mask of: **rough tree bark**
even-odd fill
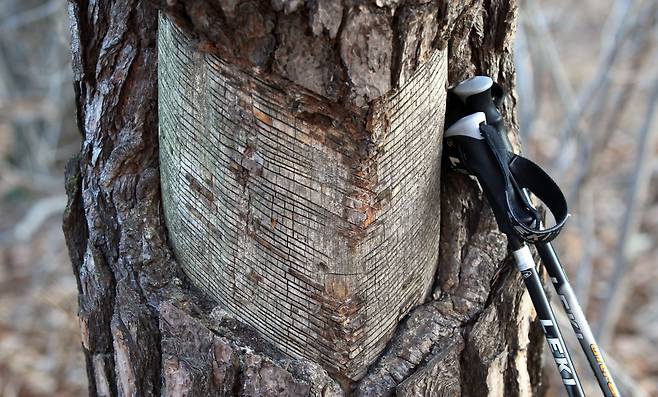
[[[443,86],[479,72],[491,75],[512,93],[505,104],[509,122],[515,132],[512,49],[517,10],[515,1],[439,1],[263,0],[199,1],[78,0],[69,2],[79,129],[83,137],[81,152],[67,167],[68,205],[63,225],[79,290],[79,317],[91,395],[151,396],[258,395],[320,396],[533,395],[540,393],[540,355],[543,344],[521,282],[506,261],[506,243],[478,189],[469,177],[439,172],[442,114],[427,118],[445,105]],[[278,284],[267,282],[269,266],[257,249],[274,249],[264,238],[275,234],[282,217],[265,225],[252,214],[256,204],[223,200],[218,176],[231,181],[240,194],[256,195],[251,179],[266,178],[271,154],[254,140],[261,125],[288,132],[282,121],[307,135],[301,140],[321,153],[317,178],[340,193],[330,204],[338,205],[332,225],[305,244],[318,250],[318,240],[327,241],[326,263],[306,263],[307,257],[287,257],[284,266],[294,283],[303,280],[309,304],[281,313],[273,303],[267,313],[253,307],[277,296]],[[375,228],[406,224],[392,203],[393,192],[383,182],[385,174],[380,155],[399,124],[395,108],[411,120],[401,137],[408,138],[418,123],[426,151],[406,167],[425,170],[412,183],[422,192],[405,212],[422,207],[424,216],[408,229],[422,237],[422,245],[410,243],[410,232],[391,241],[422,257],[406,256],[378,260],[385,272],[397,272],[380,286],[358,281],[368,270],[360,260],[373,250],[358,243],[378,235]],[[219,173],[221,154],[213,152],[210,138],[191,144],[183,139],[217,135],[230,138],[233,131],[240,139],[225,156],[227,173]],[[221,250],[250,261],[251,268],[233,268],[231,274],[222,274]],[[226,209],[232,207],[243,226],[228,227],[207,208]],[[182,164],[181,152],[193,157],[200,146],[213,156],[191,165]],[[235,238],[233,247],[212,247],[223,238]],[[390,300],[379,299],[379,289],[396,292]],[[379,217],[388,207],[395,208],[390,217]],[[295,304],[293,295],[284,295],[284,303]],[[234,124],[222,127],[219,114]],[[308,193],[310,202],[327,202]],[[395,255],[395,247],[379,253]],[[287,322],[294,315],[306,321]],[[216,166],[205,171],[194,165]],[[232,282],[218,287],[223,277]],[[415,104],[403,107],[402,98]],[[158,83],[158,47],[161,59]],[[394,290],[396,283],[410,287]]]

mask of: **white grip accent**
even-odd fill
[[[536,267],[534,260],[530,251],[527,245],[524,245],[523,247],[513,252],[519,272],[520,271],[528,270]]]
[[[486,123],[486,115],[482,112],[477,112],[460,119],[452,125],[445,131],[444,138],[455,136],[466,136],[480,140],[484,139],[480,131],[480,123]]]
[[[478,94],[483,92],[491,88],[493,84],[493,80],[487,76],[475,76],[461,82],[453,88],[453,92],[457,95],[464,101],[470,96],[474,94]]]

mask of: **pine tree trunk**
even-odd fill
[[[506,261],[506,243],[475,183],[466,176],[440,172],[440,158],[446,86],[475,73],[489,74],[511,93],[504,112],[515,132],[512,49],[517,10],[515,2],[357,1],[342,0],[120,1],[69,1],[79,128],[83,136],[81,152],[67,167],[68,206],[63,225],[79,289],[79,316],[91,395],[151,396],[247,395],[332,396],[539,395],[542,339],[520,279]]]

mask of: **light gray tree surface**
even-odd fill
[[[513,93],[512,41],[516,22],[516,2],[350,1],[131,1],[102,2],[91,0],[69,2],[79,126],[84,139],[80,155],[69,164],[67,175],[69,198],[64,227],[79,291],[81,331],[92,395],[265,395],[316,396],[531,395],[539,393],[542,340],[520,280],[506,261],[506,243],[475,183],[466,176],[440,172],[440,156],[446,86],[475,73],[487,73]],[[514,95],[509,96],[504,113],[515,132]]]

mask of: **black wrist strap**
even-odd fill
[[[505,205],[506,215],[515,234],[524,241],[534,243],[551,241],[559,234],[568,217],[568,212],[566,200],[560,188],[540,166],[528,159],[505,150],[499,133],[493,128],[482,124],[479,129],[496,161],[495,162],[505,180]],[[540,228],[541,223],[539,215],[527,196],[521,189],[525,189],[539,198],[555,218],[556,224],[548,228]],[[528,219],[533,219],[529,223]]]
[[[502,142],[500,135],[494,127],[482,123],[479,128],[482,139],[466,136],[451,136],[445,150],[450,166],[456,169],[465,171],[477,178],[494,213],[500,230],[504,233],[532,243],[549,242],[557,236],[566,222],[568,215],[566,200],[561,190],[548,174],[532,161],[508,151]],[[527,192],[532,193],[543,202],[555,219],[556,225],[542,229],[540,215],[529,200]]]
[[[509,165],[512,176],[520,188],[525,188],[541,200],[554,217],[556,224],[551,227],[539,230],[527,226],[514,217],[514,212],[509,212],[514,229],[523,240],[533,243],[542,242],[548,242],[556,238],[565,224],[569,215],[566,200],[561,190],[548,174],[535,163],[524,157],[517,155],[513,155]]]

